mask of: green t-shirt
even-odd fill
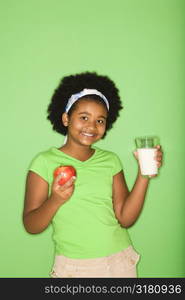
[[[99,147],[92,147],[96,150],[93,155],[87,160],[83,162],[64,153],[58,149],[54,147],[46,151],[39,153],[33,160],[28,169],[38,174],[48,182],[50,192],[54,169],[60,165],[71,165],[76,169],[77,175],[74,192],[70,199],[58,209],[52,221],[53,229],[53,239],[55,243],[57,255],[64,255],[70,258],[95,258],[107,256],[118,252],[128,247],[131,243],[127,230],[120,225],[117,220],[113,209],[112,196],[112,190],[113,176],[122,170],[122,165],[120,160],[116,154],[110,151],[101,150]]]

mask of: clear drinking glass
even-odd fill
[[[141,137],[137,137],[135,140],[136,145],[138,154],[138,158],[141,171],[141,174],[144,175],[148,176],[157,174],[158,172],[157,162],[154,158],[157,150],[155,147],[158,143],[159,145],[159,138],[155,136],[145,136]]]

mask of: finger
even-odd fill
[[[157,154],[154,158],[157,163],[157,165],[162,163],[163,157],[160,153],[158,156]]]
[[[161,160],[163,156],[163,152],[161,150],[157,150],[155,154],[154,158],[158,160],[159,158]]]
[[[158,154],[155,156],[159,157],[162,157],[163,155],[164,154],[160,151],[156,153]]]
[[[157,162],[157,167],[160,168],[162,164],[160,163],[162,162]]]
[[[162,161],[162,156],[161,155],[157,155],[156,157],[155,155],[155,160],[160,161]]]
[[[59,189],[64,190],[65,190],[72,186],[73,186],[74,182],[76,179],[75,175],[74,177],[73,175],[64,185],[60,186],[61,188]]]
[[[157,155],[162,155],[163,153],[162,148],[161,150],[161,145],[158,145],[154,147],[156,149],[155,153],[157,157]]]

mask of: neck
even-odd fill
[[[67,140],[66,144],[64,144],[61,148],[60,146],[60,150],[69,155],[73,156],[73,157],[83,161],[83,160],[87,160],[94,152],[94,149],[91,148],[91,146],[87,146],[74,143],[71,141]]]

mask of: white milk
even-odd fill
[[[156,149],[154,148],[139,148],[138,150],[137,148],[139,161],[141,172],[142,175],[153,175],[158,173],[157,163],[155,159],[154,160]]]

